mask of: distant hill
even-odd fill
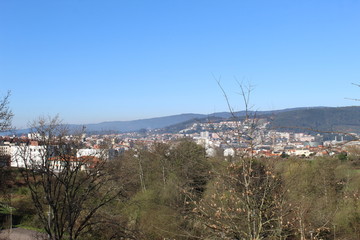
[[[315,129],[321,131],[334,131],[355,132],[360,133],[360,107],[354,106],[349,107],[317,107],[293,108],[270,111],[260,111],[256,112],[257,117],[264,117],[271,121],[270,127],[274,129],[282,130],[303,131],[308,128]],[[205,122],[211,119],[211,121],[218,121],[231,118],[233,116],[228,112],[220,112],[211,114],[193,114],[193,113],[154,118],[129,121],[117,121],[105,122],[94,124],[85,124],[87,133],[124,132],[128,132],[137,131],[143,129],[162,129],[167,132],[175,132],[185,128],[195,122]],[[240,118],[246,115],[245,111],[240,111],[235,113],[236,117]],[[69,125],[71,129],[81,129],[83,125]],[[16,130],[17,134],[28,133],[28,129]],[[249,112],[253,115],[255,112]]]
[[[319,131],[319,132],[323,132],[327,131],[332,132],[337,132],[352,133],[350,132],[360,133],[360,107],[354,106],[349,107],[324,107],[302,108],[287,109],[271,111],[262,111],[256,112],[257,117],[266,118],[270,123],[269,128],[281,131],[304,132],[311,133]],[[190,126],[196,122],[207,122],[202,119],[192,119],[185,122],[169,126],[163,129],[164,132],[177,132]],[[216,117],[209,118],[210,122],[214,122],[232,118],[233,116],[229,113],[224,112],[220,113],[211,114]],[[245,112],[238,112],[234,115],[240,119],[245,116]],[[255,112],[250,112],[250,114],[255,114]]]
[[[160,134],[161,133],[178,133],[178,132],[191,126],[195,123],[201,123],[218,122],[224,120],[225,118],[209,116],[205,117],[207,118],[199,118],[191,119],[187,121],[176,124],[171,125],[161,129],[159,129]]]
[[[360,133],[360,107],[356,106],[352,106],[348,107],[324,107],[316,108],[298,109],[289,111],[281,112],[274,114],[271,117],[272,120],[270,126],[272,128],[283,130],[304,131],[304,129],[314,129],[318,131],[331,131],[336,132],[336,131],[349,133],[352,132]]]
[[[187,121],[191,119],[202,118],[206,118],[208,115],[200,114],[193,114],[183,114],[170,116],[145,119],[129,121],[120,121],[104,122],[96,124],[86,124],[86,131],[109,131],[126,132],[137,131],[141,129],[154,129],[167,127],[167,126]]]
[[[219,119],[227,119],[232,117],[232,114],[228,112],[219,112],[211,114],[193,114],[193,113],[174,115],[170,116],[153,118],[128,121],[119,121],[105,122],[94,124],[86,124],[86,130],[90,132],[104,132],[109,131],[122,132],[126,132],[137,131],[141,129],[155,129],[164,128],[178,124],[184,125],[184,122],[198,121],[202,119],[214,118]],[[294,108],[292,109],[288,109],[269,111],[260,111],[256,113],[260,115],[271,114],[290,111],[304,108]],[[238,117],[245,116],[246,112],[244,111],[239,111],[234,113]],[[82,127],[79,125],[72,125],[77,128]]]
[[[86,131],[90,133],[121,132],[128,132],[137,131],[141,129],[155,129],[162,128],[179,123],[185,122],[191,119],[198,119],[205,118],[208,116],[204,114],[194,114],[191,113],[187,114],[182,114],[170,116],[161,117],[146,119],[135,120],[129,121],[112,121],[93,124],[86,124],[82,125],[78,124],[68,124],[69,128],[73,130],[80,130],[84,126],[86,127]],[[14,134],[14,133],[19,135],[26,134],[31,130],[27,129],[19,129],[12,132],[6,132],[2,135]]]

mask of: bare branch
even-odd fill
[[[65,235],[69,240],[74,240],[82,236],[89,226],[95,224],[91,221],[99,210],[119,196],[123,190],[114,182],[115,178],[110,175],[107,170],[106,159],[100,159],[94,156],[77,157],[77,151],[81,146],[81,142],[78,137],[70,137],[69,131],[67,126],[62,124],[58,116],[53,118],[49,117],[41,117],[32,124],[32,130],[33,137],[39,141],[39,147],[29,150],[31,146],[24,146],[20,148],[18,159],[22,162],[25,168],[22,172],[24,180],[29,187],[36,210],[43,225],[51,239],[61,240]]]
[[[11,95],[11,93],[9,90],[7,93],[0,102],[0,131],[4,131],[9,130],[13,127],[11,127],[11,122],[14,115],[13,114],[8,105],[9,105],[9,99]]]

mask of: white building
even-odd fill
[[[79,158],[79,157],[88,156],[96,157],[100,159],[108,159],[109,155],[107,150],[103,149],[79,149],[76,156]]]
[[[46,147],[42,146],[22,146],[11,146],[10,148],[11,164],[10,162],[11,167],[28,168],[39,168],[44,166],[47,161],[53,170],[58,172],[63,170],[63,167],[70,163],[70,167],[73,169],[78,166],[80,167],[80,170],[85,170],[92,167],[95,163],[101,161],[98,159],[103,159],[102,156],[104,157],[103,150],[97,149],[80,149],[77,153],[77,157],[65,156],[59,157],[47,155],[46,151]]]
[[[0,145],[0,155],[4,156],[5,155],[11,155],[11,149],[9,144],[3,144],[5,145]]]
[[[10,150],[11,162],[11,167],[20,167],[22,168],[26,166],[35,166],[42,165],[45,157],[46,149],[42,146],[11,146]]]
[[[293,149],[295,150],[291,150],[286,153],[292,156],[304,156],[308,157],[314,152],[310,152],[310,150],[306,149]]]
[[[96,166],[96,164],[100,162],[98,158],[90,156],[85,156],[81,157],[69,157],[65,158],[57,157],[53,157],[48,160],[50,168],[55,172],[60,172],[64,170],[65,168],[69,167],[71,170],[78,171],[78,170],[83,171],[90,169]]]
[[[224,156],[227,157],[229,156],[234,157],[235,155],[235,150],[232,148],[226,148],[224,151]]]

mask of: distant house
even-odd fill
[[[10,153],[11,155],[10,146],[7,144],[1,143],[0,146],[0,167],[10,166],[11,162],[11,160]]]
[[[9,155],[11,158],[9,162],[9,166],[14,167],[34,169],[37,168],[42,168],[45,164],[50,163],[54,170],[61,171],[65,165],[69,163],[74,168],[81,165],[81,170],[83,170],[94,167],[94,164],[99,162],[101,158],[102,159],[108,158],[109,153],[103,150],[99,149],[81,149],[77,152],[76,156],[68,157],[70,156],[56,156],[56,151],[50,147],[40,146],[36,144],[31,145],[13,146],[9,147]]]
[[[224,153],[223,153],[225,157],[231,156],[232,157],[236,156],[235,155],[235,150],[232,148],[226,148],[225,150],[224,148]]]
[[[90,156],[92,156],[103,159],[108,159],[109,157],[109,152],[108,150],[100,149],[92,149],[88,148],[90,149],[78,149],[77,153],[77,157]]]
[[[92,169],[96,167],[101,161],[100,159],[94,156],[85,156],[79,157],[69,156],[65,156],[63,157],[53,157],[48,160],[48,162],[50,166],[54,171],[55,172],[60,172],[64,170],[64,168],[69,167],[71,171],[72,170],[76,170],[77,168],[81,171],[84,171]]]
[[[308,157],[314,152],[312,152],[308,149],[291,149],[286,152],[286,153],[292,156],[304,156]]]
[[[25,167],[32,168],[43,164],[44,157],[46,154],[46,148],[43,146],[11,146],[10,154],[11,156],[11,165],[12,167],[16,167],[25,168]]]

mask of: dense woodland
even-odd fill
[[[59,239],[283,239],[360,239],[360,172],[359,168],[360,158],[355,152],[350,156],[339,156],[309,159],[299,158],[257,158],[249,156],[241,156],[226,159],[220,154],[213,158],[205,158],[205,149],[188,140],[184,140],[170,144],[156,144],[150,149],[139,147],[135,150],[128,151],[117,159],[106,163],[106,171],[113,177],[103,187],[88,195],[85,202],[76,206],[75,199],[73,209],[79,208],[79,215],[104,196],[106,189],[119,189],[116,195],[94,213],[90,223],[78,235],[70,237],[68,229],[69,223],[64,221],[65,230]],[[3,167],[1,171],[1,228],[8,228],[11,220],[14,225],[45,231],[43,223],[22,170]],[[31,185],[38,187],[34,182],[41,181],[40,172]],[[85,190],[80,186],[77,190],[77,195]],[[79,180],[84,179],[84,175],[78,174]],[[42,203],[46,213],[45,199]],[[77,226],[79,222],[75,221],[72,225]],[[60,188],[65,193],[66,189]]]

